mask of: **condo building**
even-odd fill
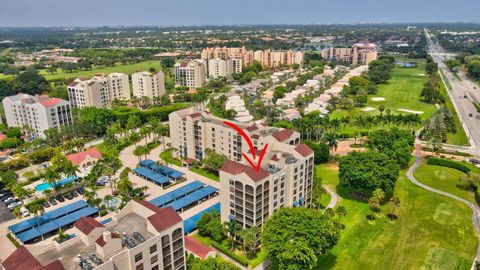
[[[130,201],[110,222],[103,224],[91,217],[84,217],[80,219],[73,225],[75,237],[60,244],[55,242],[42,248],[37,248],[33,245],[20,247],[1,263],[5,270],[30,269],[50,269],[61,270],[65,269],[124,270],[186,270],[184,233],[182,218],[171,208],[159,208],[146,201]]]
[[[200,112],[192,108],[188,108],[174,112],[169,115],[169,122],[172,146],[177,149],[177,155],[181,158],[202,160],[205,156],[205,149],[211,149],[220,154],[224,155],[229,158],[220,171],[220,185],[221,216],[222,222],[234,218],[244,227],[260,226],[278,207],[303,206],[310,206],[313,174],[313,151],[307,146],[300,143],[300,134],[294,131],[269,127],[263,124],[249,124],[233,122],[238,126],[251,138],[257,157],[265,145],[269,144],[260,169],[256,171],[244,160],[242,153],[252,155],[249,145],[239,133],[224,123],[225,120],[214,116],[207,112]]]
[[[194,89],[202,86],[206,80],[207,76],[207,68],[206,61],[201,59],[196,59],[194,60],[181,62],[174,65],[175,73],[175,80],[177,86],[186,86],[190,89]]]
[[[70,105],[68,101],[58,98],[51,98],[47,95],[41,95],[33,96],[21,93],[13,96],[6,97],[2,100],[6,118],[6,123],[8,127],[17,127],[22,128],[26,126],[31,128],[32,132],[35,137],[46,138],[44,131],[51,128],[59,128],[62,126],[72,124],[72,117]]]
[[[164,73],[160,71],[154,73],[144,71],[146,72],[140,72],[132,74],[132,79],[133,95],[137,97],[147,97],[152,98],[161,96],[165,94],[165,88]]]
[[[291,50],[279,51],[263,50],[252,51],[254,50],[248,50],[244,47],[239,48],[219,47],[214,47],[212,48],[204,48],[201,54],[201,58],[206,60],[215,59],[221,59],[226,60],[230,58],[239,60],[241,65],[246,66],[251,65],[254,60],[257,61],[263,65],[269,67],[277,67],[283,65],[290,65],[297,64],[303,67],[304,59],[304,55],[302,51],[295,52]]]
[[[208,62],[208,74],[209,78],[216,78],[223,77],[227,77],[227,61],[220,59],[216,58],[218,59],[210,59]]]
[[[82,108],[87,107],[108,108],[113,100],[130,100],[130,91],[128,75],[121,73],[112,73],[106,76],[101,75],[95,76],[89,79],[85,78],[78,78],[71,82],[67,87],[68,91],[69,100],[73,107]]]
[[[376,60],[378,56],[377,47],[375,44],[366,41],[354,44],[351,48],[338,48],[332,47],[323,49],[321,53],[323,58],[325,59],[343,62],[349,63],[353,65],[357,65],[360,64],[364,65],[368,64],[372,61]]]

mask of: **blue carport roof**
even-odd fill
[[[15,236],[20,240],[23,243],[27,242],[41,236],[42,235],[37,229],[33,228],[29,230],[21,233]]]
[[[147,160],[142,160],[140,163],[141,166],[149,167],[154,164],[156,163],[156,162],[150,159],[145,159]]]
[[[26,220],[10,226],[8,228],[12,233],[16,234],[16,233],[24,231],[34,227],[37,224],[35,219],[33,218],[29,218],[31,219]]]
[[[198,221],[205,213],[215,211],[218,213],[220,213],[220,203],[218,203],[196,214],[184,221],[184,233],[186,234],[196,229],[196,224]]]
[[[155,173],[151,175],[150,178],[153,181],[160,184],[164,184],[170,182],[170,178],[167,177],[157,173]]]
[[[85,201],[84,200],[80,200],[70,204],[63,207],[61,208],[67,213],[69,213],[74,212],[78,210],[86,207],[90,205]]]
[[[57,208],[59,209],[56,209],[46,213],[45,216],[49,217],[51,219],[55,219],[59,217],[63,216],[68,213],[62,208]]]
[[[170,194],[167,194],[160,196],[150,201],[153,204],[159,207],[163,207],[164,205],[173,201],[175,199],[168,195]]]
[[[35,228],[42,234],[46,234],[53,231],[57,230],[60,227],[54,222],[56,221],[51,221]]]
[[[76,222],[77,221],[70,216],[71,215],[67,215],[65,216],[64,216],[55,220],[55,224],[56,222],[58,226],[61,227],[68,225],[70,225]]]
[[[93,207],[89,206],[89,207],[81,209],[81,210],[71,213],[70,215],[73,219],[77,220],[83,217],[89,216],[94,214],[98,212],[98,209],[97,209]]]

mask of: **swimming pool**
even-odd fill
[[[78,176],[70,176],[66,178],[61,180],[56,183],[57,187],[59,186],[63,186],[68,183],[73,182],[76,178],[77,180]],[[41,192],[45,190],[53,188],[51,187],[53,186],[49,183],[45,182],[36,186],[35,189],[37,192]]]

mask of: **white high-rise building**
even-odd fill
[[[64,125],[68,125],[72,124],[72,118],[70,104],[68,101],[58,98],[51,98],[47,95],[33,96],[21,93],[13,96],[6,97],[2,100],[8,127],[17,127],[21,128],[27,126],[31,128],[36,137],[46,138],[44,131],[51,128],[59,128]]]
[[[208,67],[209,73],[208,71],[209,78],[216,78],[223,77],[227,77],[228,73],[227,72],[227,61],[220,59],[210,59],[208,62]]]
[[[144,71],[146,72],[140,72],[132,74],[132,79],[133,95],[137,97],[141,97],[145,96],[152,99],[155,97],[161,96],[165,94],[165,90],[164,73],[160,71],[154,73]]]
[[[186,86],[190,89],[201,87],[204,83],[206,79],[207,75],[206,61],[201,59],[194,59],[196,60],[181,62],[183,63],[176,63],[174,67],[175,69],[175,78],[177,86]]]
[[[101,75],[95,76],[90,79],[78,78],[71,82],[68,86],[68,93],[70,102],[73,106],[78,108],[91,107],[105,108],[109,107],[112,100],[130,100],[130,91],[128,75],[121,73],[113,73],[106,76]]]

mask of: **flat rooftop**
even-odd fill
[[[45,252],[40,254],[36,257],[43,266],[57,259],[59,259],[67,270],[81,270],[80,265],[79,267],[77,257],[79,254],[90,262],[95,268],[97,265],[88,259],[88,254],[93,252],[94,253],[103,260],[105,261],[109,258],[102,258],[96,251],[96,243],[86,246],[83,242],[78,239],[76,243],[61,250],[58,250],[54,248],[50,249]],[[124,232],[133,239],[132,232],[140,232],[143,236],[147,240],[155,235],[147,231],[147,221],[142,217],[134,213],[130,213],[118,220],[118,223],[109,229],[112,232],[118,232],[121,236]],[[115,253],[122,251],[125,247]]]

